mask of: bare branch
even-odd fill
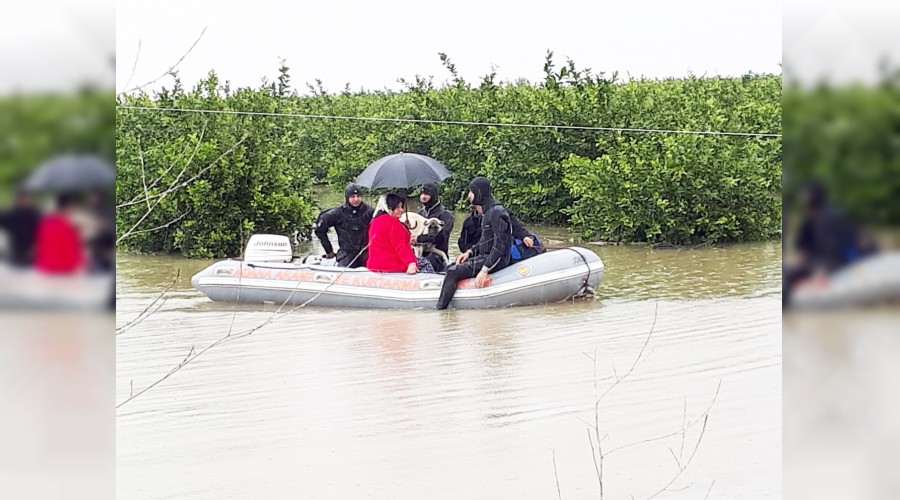
[[[670,433],[652,438],[647,439],[630,443],[614,448],[606,453],[605,456],[608,456],[618,451],[640,445],[659,441],[676,436],[682,435],[685,429],[694,427],[695,426],[702,422],[702,418],[707,414],[704,413],[700,418],[686,425],[686,427]],[[676,461],[680,464],[680,460],[676,457]]]
[[[148,209],[142,217],[124,234],[117,239],[116,243],[117,245],[123,240],[132,235],[135,231],[162,201],[168,195],[189,184],[201,176],[213,166],[239,146],[248,136],[246,135],[227,150],[205,167],[198,172],[195,176],[179,184],[176,184],[187,169],[187,164],[182,170],[167,190],[160,194],[150,209]]]
[[[181,56],[176,63],[169,67],[169,69],[161,75],[155,79],[142,85],[125,90],[117,94],[117,97],[129,93],[133,91],[140,90],[155,83],[164,77],[174,72],[175,68],[187,57],[204,35],[208,27],[204,27],[201,33],[191,46],[186,53]],[[136,60],[135,65],[136,67],[137,62]]]
[[[146,229],[134,231],[130,232],[132,236],[137,234],[148,233],[167,228],[181,220],[189,214],[191,213],[191,210],[188,210],[178,217],[166,223],[156,227],[150,229]]]
[[[687,405],[687,399],[685,396],[684,400],[683,413],[682,436],[680,449],[679,454],[679,467],[680,465],[680,461],[683,457],[683,452],[684,444],[686,437],[685,432],[686,428],[685,423],[686,423]]]
[[[165,302],[164,296],[173,288],[180,276],[181,270],[182,269],[178,268],[175,276],[170,284],[135,318],[121,327],[116,329],[116,336],[124,333],[141,322],[148,317],[157,311]],[[162,299],[162,303],[152,312],[148,313],[149,310]]]
[[[270,324],[310,304],[328,290],[331,285],[337,282],[337,278],[341,276],[346,270],[342,270],[333,281],[308,300],[296,306],[285,313],[280,313],[286,304],[291,301],[301,283],[299,280],[289,295],[278,308],[265,322],[251,329],[233,335],[234,317],[232,321],[231,327],[225,335],[198,352],[192,347],[189,353],[179,364],[175,366],[166,374],[148,386],[116,405],[117,409],[140,396],[158,385],[187,365],[195,360],[206,352],[220,345],[249,336]],[[348,269],[369,248],[367,244],[354,258],[348,265]]]
[[[142,149],[140,142],[140,139],[138,139],[138,149],[140,161],[141,169],[141,176],[144,193],[144,198],[146,202],[148,210],[152,210],[150,204],[149,193],[146,181],[145,166]]]
[[[129,77],[124,86],[124,88],[128,88],[135,74],[136,68],[138,64],[141,51],[142,40],[139,39],[138,43],[138,47],[135,59],[130,76]]]
[[[652,336],[654,331],[658,316],[658,303],[657,301],[654,313],[653,321],[650,330],[642,347],[630,368],[623,376],[617,377],[617,381],[608,388],[597,400],[597,404],[605,398],[607,394],[613,390],[620,382],[625,380],[633,371],[641,359]]]
[[[186,169],[192,162],[203,140],[208,122],[205,120],[193,152],[185,165],[184,169]],[[153,189],[172,169],[176,165],[172,163],[164,170],[162,174],[155,179],[147,188],[147,190]],[[119,209],[141,203],[140,194],[136,195],[128,202],[117,205],[115,209]],[[162,196],[159,194],[147,196],[147,199],[152,200]],[[187,151],[187,146],[185,149],[185,154]]]
[[[557,466],[555,458],[555,450],[552,450],[553,456],[554,473],[556,481],[556,484],[558,492],[558,499],[561,500],[561,492],[558,475],[557,468]]]
[[[714,480],[713,480],[710,485],[705,496],[704,495],[704,500],[708,500],[709,495],[716,481]]]
[[[597,474],[600,490],[600,498],[603,498],[604,491],[602,473],[602,469],[597,457],[598,453],[595,449],[592,437],[591,436],[591,429],[588,427],[587,431],[589,443],[591,448],[592,455],[593,461],[594,459],[595,470]],[[602,455],[601,458],[602,461]]]
[[[680,469],[681,465],[679,458],[675,455],[674,450],[670,447],[667,449],[669,450],[671,455],[675,461],[677,466],[678,466]]]
[[[666,491],[676,491],[669,488],[678,480],[694,459],[705,434],[711,409],[717,399],[721,386],[721,380],[720,380],[715,393],[709,406],[706,411],[702,414],[702,426],[698,438],[690,455],[686,461],[680,465],[677,472],[665,486],[646,499],[651,500]],[[692,425],[700,419],[690,424]],[[708,490],[707,495],[710,494]]]

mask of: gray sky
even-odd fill
[[[88,82],[108,87],[113,85],[114,74],[111,62],[115,49],[115,11],[113,2],[106,0],[12,0],[3,4],[3,12],[0,16],[0,94],[16,91],[43,91],[66,90]]]
[[[647,1],[643,2],[559,0],[552,2],[462,0],[441,3],[404,0],[373,2],[294,2],[268,3],[157,0],[153,2],[124,0],[117,3],[117,91],[122,91],[130,77],[130,88],[155,79],[184,54],[206,26],[206,34],[178,68],[184,84],[192,84],[212,69],[235,86],[259,86],[261,76],[275,77],[280,56],[287,59],[295,87],[305,91],[305,83],[320,78],[328,90],[337,91],[349,82],[354,89],[397,88],[396,78],[433,75],[438,83],[448,78],[436,53],[446,51],[465,79],[476,80],[496,64],[501,80],[540,79],[546,49],[554,50],[559,64],[569,55],[581,67],[656,77],[711,74],[738,75],[748,72],[780,72],[782,31],[780,1],[768,0],[741,2],[717,0]],[[136,70],[131,78],[140,40],[141,48]],[[172,84],[167,77],[153,87]]]
[[[788,0],[784,9],[784,49],[785,81],[789,80],[810,83],[824,79],[839,84],[858,82],[870,84],[880,80],[880,64],[886,62],[895,70],[900,68],[900,31],[897,27],[900,22],[900,3],[881,0],[856,0],[851,4],[842,0]]]

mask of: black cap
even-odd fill
[[[425,183],[421,189],[421,193],[428,194],[430,197],[429,201],[425,203],[425,207],[429,209],[438,203],[438,189],[436,184],[432,183]]]
[[[349,201],[350,196],[355,195],[360,195],[362,194],[359,186],[354,183],[349,183],[345,189],[345,201]]]

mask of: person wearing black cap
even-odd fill
[[[510,262],[510,246],[512,242],[512,227],[509,214],[503,206],[492,197],[490,181],[483,177],[477,177],[470,183],[468,197],[471,202],[481,213],[481,233],[478,243],[458,257],[455,264],[448,267],[436,308],[442,310],[448,307],[456,291],[458,280],[476,277],[475,286],[480,288],[488,285],[488,275],[506,267]]]
[[[359,185],[351,183],[345,189],[345,203],[339,206],[323,212],[318,216],[314,232],[320,241],[326,253],[324,258],[336,258],[339,266],[355,268],[365,266],[367,259],[368,229],[374,213],[374,209],[363,202]],[[328,230],[333,227],[337,235],[339,248],[336,254],[328,237]]]
[[[40,212],[34,205],[31,195],[24,191],[19,191],[16,196],[14,207],[7,212],[0,214],[0,230],[4,230],[8,233],[10,242],[10,264],[19,267],[29,267],[33,262],[35,245],[38,227],[42,216]]]
[[[437,186],[432,183],[426,183],[422,187],[419,199],[422,205],[418,211],[419,215],[428,218],[437,218],[444,223],[442,230],[436,235],[425,234],[418,236],[416,242],[420,244],[433,243],[435,248],[449,255],[449,248],[450,236],[455,222],[453,214],[444,208],[439,199]],[[441,256],[432,253],[427,253],[423,256],[428,258],[435,270],[439,272],[444,270],[446,264]]]

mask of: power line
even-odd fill
[[[290,118],[323,119],[404,123],[473,126],[486,126],[549,129],[600,131],[647,133],[656,133],[729,136],[772,138],[781,138],[782,134],[764,133],[677,130],[640,128],[579,126],[573,125],[557,125],[481,122],[393,118],[324,115],[224,110],[211,110],[139,106],[117,105],[118,108],[130,110],[190,113],[280,117]]]

